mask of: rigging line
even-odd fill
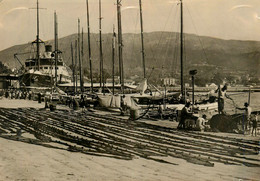
[[[188,7],[188,5],[186,5],[187,10],[191,18],[192,23],[194,27],[195,31],[197,35],[196,37],[198,38],[200,43],[202,47],[203,52],[208,63],[208,59],[209,60],[204,47],[201,39],[199,35],[198,34],[197,28],[192,17]]]
[[[173,56],[174,60],[172,62],[173,65],[171,66],[174,66],[175,63],[175,68],[173,67],[172,68],[172,72],[174,69],[176,74],[177,72],[177,68],[176,67],[178,67],[178,63],[179,61],[177,59],[179,51],[178,50],[178,46],[179,38],[178,33],[175,33],[175,41],[176,39],[175,43],[174,54]]]
[[[105,48],[108,47],[111,45],[110,37],[110,33],[102,33],[102,35],[106,35],[107,36],[102,36],[103,46],[104,47],[103,50],[103,68],[105,71],[105,67],[108,68],[106,65],[106,61],[104,61],[111,58],[107,56],[111,54],[106,52],[110,50],[110,48]]]
[[[170,18],[173,10],[174,9],[172,8],[177,6],[172,6],[169,14],[164,25],[163,31],[165,29],[167,24],[168,24]],[[162,38],[164,33],[162,31],[158,42],[156,46],[159,47],[160,42],[161,44]],[[163,48],[161,45],[161,50]]]
[[[165,61],[164,59],[163,64],[164,66],[165,64],[167,61],[166,61],[168,58],[167,54],[168,55],[169,48],[170,49],[171,42],[172,41],[168,41],[168,45],[165,52],[165,58],[164,56]],[[173,22],[176,22],[177,18],[177,15],[179,8],[178,9],[176,5],[176,10],[174,16],[173,14],[174,20]],[[172,39],[173,35],[173,33],[171,33],[170,36],[170,40]],[[172,61],[170,61],[172,65],[173,68],[173,64]],[[175,49],[175,47],[173,44],[173,49]],[[175,42],[176,44],[176,40],[175,38]],[[178,25],[176,26],[179,26],[179,22]],[[176,34],[175,35],[176,37]]]
[[[197,13],[198,18],[201,20],[203,20],[203,17],[202,19],[200,13],[196,12],[196,11],[195,7],[193,10],[195,13],[196,15]],[[208,31],[209,33],[210,31],[210,30],[206,25],[205,27]],[[200,23],[203,25],[206,23],[201,21],[202,22]]]
[[[203,17],[202,19],[200,15],[198,12],[197,13],[195,9],[194,11],[197,15],[200,20],[203,20]],[[215,41],[215,43],[216,43],[218,39],[216,38],[212,38],[212,40],[213,42],[214,40],[213,45]],[[205,26],[205,27],[207,30],[207,32],[213,32],[209,30],[211,29],[208,28],[208,26]],[[224,46],[220,46],[221,51],[224,52]],[[205,24],[203,21],[202,24]]]
[[[167,64],[169,63],[168,59],[169,60],[169,57],[170,59],[171,60],[172,60],[168,55],[171,55],[172,49],[174,49],[174,44],[173,42],[173,47],[171,47],[172,40],[174,36],[174,32],[171,32],[169,37],[168,38],[170,39],[166,40],[167,47],[166,45],[165,52],[165,54],[163,62],[163,64],[164,68],[166,63]],[[168,67],[168,69],[172,66],[167,66],[166,64],[166,69],[165,69],[166,71]],[[172,61],[170,61],[171,63],[169,64],[172,65]],[[167,73],[166,75],[168,76]]]
[[[177,68],[178,65],[179,60],[178,62],[177,60],[177,56],[179,52],[178,50],[179,38],[178,34],[179,33],[175,32],[175,39],[174,50],[174,54],[173,56],[174,60],[172,62],[172,72],[174,69],[174,65],[175,63]],[[178,30],[180,25],[180,24],[178,22],[177,27]],[[175,23],[177,19],[177,15],[175,18],[176,18],[174,21]],[[179,8],[177,8],[176,15],[178,12]],[[177,71],[176,67],[175,70]]]
[[[133,34],[132,32],[132,41],[133,42],[132,47],[132,56],[130,57],[135,57],[133,56],[137,53],[134,51],[135,49],[136,44],[135,46],[136,42],[134,41],[135,39],[136,34],[137,36],[137,28],[138,20],[139,16],[138,15],[140,14],[136,13],[135,29],[135,31]],[[138,53],[139,55],[139,52]]]
[[[177,4],[176,6],[172,5],[169,15],[166,21],[163,29],[165,29],[166,26],[170,18],[171,13],[174,7],[176,7],[177,10]],[[159,45],[161,42],[164,32],[161,32],[159,36],[160,36],[159,39],[159,40],[155,46],[154,46],[156,50],[158,46],[159,48]],[[153,57],[152,56],[153,60],[155,60],[156,63],[157,61],[157,59],[155,58],[153,49],[150,45],[150,48],[152,51],[151,50]]]

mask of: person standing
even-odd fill
[[[163,117],[163,107],[161,103],[160,102],[158,108],[158,113],[161,120]]]
[[[190,102],[187,102],[181,111],[181,116],[180,121],[177,127],[177,129],[184,129],[186,128],[185,124],[185,120],[191,117],[192,112],[190,110]]]
[[[258,116],[258,112],[257,115],[256,114],[252,120],[252,137],[254,132],[255,130],[255,136],[257,136],[257,128]]]
[[[225,114],[224,109],[224,99],[225,97],[229,99],[232,99],[226,94],[227,88],[227,84],[225,84],[221,89],[219,85],[218,89],[215,91],[218,92],[218,110],[219,114]]]
[[[125,97],[125,95],[121,96],[120,97],[120,107],[121,115],[124,115],[126,113],[127,107]]]
[[[242,121],[244,132],[248,129],[248,125],[250,121],[252,109],[246,101],[244,104],[244,108],[235,107],[240,110],[244,110],[243,121],[242,119],[243,123]]]

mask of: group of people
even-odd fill
[[[251,112],[252,114],[252,109],[246,101],[243,108],[236,107],[236,109],[243,110],[244,110],[244,113],[242,119],[242,124],[244,132],[245,133],[248,129],[249,131],[251,126],[252,127],[252,131],[251,134],[253,135],[254,131],[255,133],[255,137],[257,134],[257,126],[258,118],[258,114],[252,115]]]
[[[85,110],[85,108],[89,107],[88,100],[87,102],[87,97],[83,95],[82,94],[78,100],[77,98],[70,96],[65,102],[65,104],[71,108],[75,109],[73,110],[79,110],[77,109],[82,108],[82,110]]]
[[[31,100],[32,98],[32,93],[33,95],[32,91],[25,90],[19,89],[7,89],[9,90],[5,90],[3,94],[5,98],[10,99],[27,99]]]
[[[204,114],[203,113],[202,117],[195,117],[191,109],[191,104],[190,102],[186,102],[185,106],[182,109],[180,115],[180,120],[177,129],[191,129],[200,131],[204,131],[206,127],[205,124],[207,120],[207,116]]]
[[[249,103],[245,102],[243,108],[240,108],[236,106],[236,109],[243,110],[244,110],[243,118],[241,123],[244,131],[244,133],[251,128],[249,127],[252,126],[252,136],[255,131],[255,137],[257,134],[257,130],[258,114],[254,115],[250,114],[252,113],[252,109],[249,105]],[[226,94],[227,88],[227,84],[225,84],[222,88],[219,86],[215,93],[218,93],[218,113],[221,114],[226,114],[224,110],[224,98],[225,98],[229,99],[233,101],[231,97],[230,97]]]
[[[188,100],[185,105],[181,111],[180,119],[179,124],[177,128],[180,129],[188,129],[192,127],[192,129],[199,130],[204,130],[205,128],[205,123],[207,119],[206,115],[201,116],[203,117],[195,118],[192,113],[191,108],[191,104]],[[257,130],[258,114],[254,115],[250,114],[252,113],[252,109],[246,101],[243,108],[236,107],[236,109],[243,110],[244,110],[243,116],[241,122],[244,133],[249,130],[251,126],[252,128],[252,133],[251,131],[252,136],[253,134],[257,135]],[[217,90],[213,91],[218,94],[218,96],[214,98],[217,99],[218,105],[218,113],[221,114],[226,114],[225,110],[224,109],[224,99],[227,98],[233,101],[231,97],[230,97],[226,94],[227,88],[227,84],[225,84],[221,89],[220,85]]]

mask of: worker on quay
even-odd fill
[[[38,103],[41,103],[41,93],[39,91],[38,96]]]
[[[85,97],[82,93],[80,100],[79,105],[82,109],[82,112],[85,111],[86,107],[87,100],[86,99],[86,95]]]
[[[33,91],[29,90],[28,97],[29,100],[33,99],[32,98],[32,92]]]
[[[10,91],[8,90],[6,90],[5,94],[5,98],[9,98],[10,96]]]
[[[200,131],[202,131],[202,133],[205,129],[205,123],[207,119],[207,117],[204,113],[201,118],[200,116],[196,121],[196,125],[195,130]]]
[[[235,107],[237,108],[235,109],[244,110],[244,113],[242,122],[244,133],[245,133],[247,129],[248,131],[249,126],[248,126],[250,121],[252,109],[246,101],[244,104],[244,108]]]
[[[224,98],[227,98],[232,100],[232,98],[230,98],[226,93],[227,89],[227,85],[229,84],[225,84],[221,89],[219,84],[219,86],[217,90],[214,92],[218,93],[218,110],[219,114],[225,114],[224,109]]]
[[[191,117],[192,113],[190,109],[190,102],[187,102],[181,111],[181,116],[180,121],[177,127],[177,129],[184,129],[186,128],[185,124],[185,120]]]
[[[74,102],[72,102],[73,106],[74,111],[75,110],[78,110],[79,108],[79,103],[74,97],[72,101]]]
[[[84,106],[84,96],[85,95],[81,94],[81,97],[79,101],[79,106],[83,108]]]
[[[163,106],[160,102],[158,108],[158,113],[161,120],[163,117]]]
[[[255,136],[257,136],[257,128],[258,116],[258,112],[252,119],[252,133],[251,133],[253,137],[254,130],[255,132]]]
[[[121,115],[125,115],[126,111],[127,111],[127,107],[125,97],[125,95],[124,95],[119,98],[121,98],[120,101],[120,107]]]

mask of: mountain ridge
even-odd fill
[[[185,68],[184,72],[188,75],[188,70],[192,68],[199,68],[191,66],[196,64],[203,65],[211,65],[233,71],[246,71],[249,73],[255,72],[256,75],[259,76],[258,68],[260,64],[260,42],[249,40],[226,40],[213,37],[203,36],[199,36],[192,34],[185,34],[185,62],[184,64]],[[170,76],[175,72],[179,72],[179,33],[173,32],[156,32],[144,33],[144,40],[146,64],[146,68],[151,72],[153,67],[157,71],[162,71],[162,74]],[[124,70],[126,75],[130,75],[137,74],[142,75],[141,68],[141,45],[140,34],[131,33],[123,34],[123,48]],[[19,44],[0,51],[0,61],[11,69],[20,67],[18,62],[13,57],[15,53],[29,52],[31,48],[26,44]],[[64,62],[69,66],[71,63],[71,42],[74,47],[77,34],[72,34],[59,39],[59,48],[63,53]],[[112,66],[112,33],[102,34],[103,44],[104,68],[110,71]],[[91,44],[93,67],[93,71],[98,72],[99,60],[99,35],[96,33],[91,33]],[[87,34],[84,32],[84,59],[83,63],[84,67],[88,68],[88,63],[87,59],[88,55]],[[26,56],[21,54],[20,58],[23,63],[26,59]],[[44,43],[53,45],[54,44],[53,40],[49,40]],[[117,57],[115,57],[116,67],[118,67],[118,63]]]

